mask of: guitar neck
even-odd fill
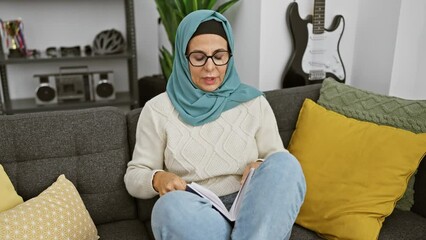
[[[313,33],[316,34],[320,34],[324,33],[324,28],[325,8],[325,0],[315,0],[314,3],[314,7],[313,24]]]

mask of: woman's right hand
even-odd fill
[[[185,190],[186,188],[186,182],[180,177],[173,173],[162,171],[160,171],[155,173],[153,180],[153,186],[154,188],[160,195],[161,196],[171,191],[178,190]]]

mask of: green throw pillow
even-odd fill
[[[400,98],[377,94],[372,92],[366,91],[347,85],[338,82],[330,78],[323,80],[318,103],[328,109],[339,113],[351,118],[376,123],[382,125],[386,125],[407,130],[416,133],[426,133],[426,100],[408,100]],[[409,211],[414,203],[414,183],[415,175],[413,175],[408,184],[407,190],[402,198],[397,203],[397,208],[403,210]]]

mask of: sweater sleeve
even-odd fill
[[[153,176],[157,171],[161,171],[163,168],[165,144],[164,123],[164,116],[154,110],[153,107],[148,104],[142,109],[137,125],[136,134],[136,141],[132,159],[128,164],[127,170],[124,179],[127,190],[133,197],[145,199],[151,198],[158,194],[154,189],[152,185],[152,180]]]
[[[288,152],[284,147],[282,140],[280,136],[275,116],[271,107],[265,97],[262,96],[260,100],[260,105],[261,111],[260,118],[260,126],[256,134],[256,141],[258,149],[259,154],[258,158],[262,159],[266,159],[270,155],[276,152]]]

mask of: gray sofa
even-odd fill
[[[53,183],[60,174],[65,174],[68,179],[72,181],[78,190],[92,218],[97,226],[98,233],[102,240],[113,239],[153,239],[150,224],[150,214],[156,199],[142,200],[132,198],[126,191],[123,181],[123,177],[134,146],[136,125],[141,109],[136,109],[126,114],[114,107],[104,107],[91,109],[0,116],[0,162],[11,179],[18,193],[26,200],[36,196]],[[423,162],[416,177],[415,207],[409,212],[396,210],[385,221],[379,239],[426,239],[426,193],[426,162]],[[318,99],[320,85],[305,86],[266,92],[266,96],[275,113],[283,141],[287,145],[294,129],[300,107],[305,98]],[[295,225],[291,239],[320,239],[312,232]]]

